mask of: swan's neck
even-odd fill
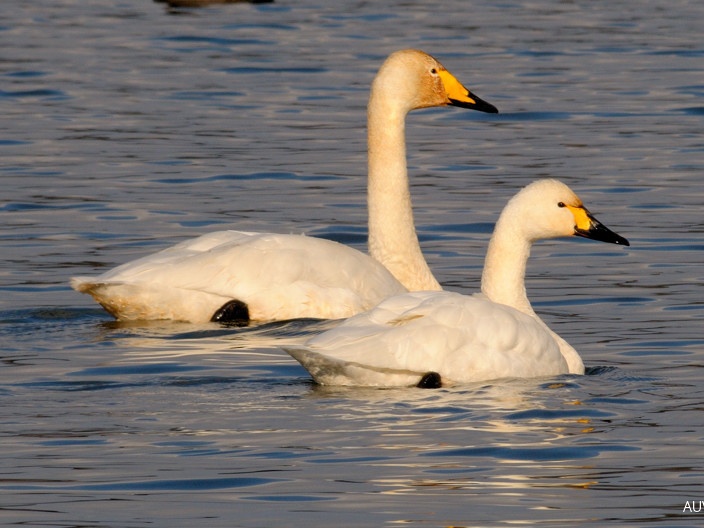
[[[481,280],[481,290],[491,301],[510,306],[526,314],[537,317],[527,297],[525,286],[525,276],[527,260],[530,254],[531,244],[517,233],[510,225],[502,224],[501,218],[496,226],[494,233],[490,241]]]
[[[409,290],[441,290],[440,286],[430,270],[423,256],[415,230],[407,171],[405,144],[405,122],[406,112],[387,102],[384,97],[371,95],[368,110],[368,161],[369,252],[371,256],[381,263]]]
[[[571,373],[584,374],[584,365],[577,351],[555,332],[550,329],[534,311],[528,299],[525,287],[525,277],[527,261],[530,254],[531,242],[519,234],[516,227],[511,225],[509,221],[503,222],[500,217],[495,230],[488,249],[481,281],[481,290],[491,301],[507,305],[533,317],[550,332],[558,345]]]

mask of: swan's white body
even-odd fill
[[[123,265],[97,277],[75,277],[70,284],[78,291],[89,294],[118,320],[166,319],[205,323],[227,302],[235,300],[247,305],[250,320],[260,322],[303,317],[332,318],[347,317],[376,305],[380,300],[407,290],[441,290],[423,258],[414,226],[406,165],[404,117],[413,109],[435,106],[453,105],[496,113],[495,108],[468,91],[435,59],[418,50],[402,50],[391,55],[382,66],[373,83],[368,108],[368,137],[369,159],[368,187],[370,256],[331,241],[297,235],[244,233],[235,231],[212,233]]]
[[[549,329],[533,310],[527,298],[524,283],[526,264],[532,243],[538,239],[576,235],[627,245],[627,241],[606,228],[590,215],[574,193],[565,185],[554,180],[541,180],[526,187],[509,202],[498,221],[488,249],[482,280],[482,293],[469,296],[448,292],[411,292],[388,298],[372,310],[356,315],[335,328],[311,339],[304,346],[287,349],[311,374],[318,383],[328,385],[385,386],[410,386],[418,384],[426,373],[439,373],[443,386],[501,378],[552,376],[564,373],[584,374],[584,366],[579,354],[563,339]]]
[[[249,318],[255,321],[268,321],[307,317],[341,318],[370,308],[390,294],[401,293],[407,291],[382,265],[363,253],[333,241],[301,236],[224,231],[207,234],[181,243],[157,253],[122,265],[89,282],[77,286],[97,299],[110,299],[103,304],[108,311],[120,320],[175,320],[206,323],[219,308],[234,298],[248,300]]]

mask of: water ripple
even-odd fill
[[[65,92],[55,89],[33,89],[31,90],[22,90],[12,91],[0,90],[0,98],[9,99],[28,99],[33,98],[53,100],[62,100],[70,98]]]
[[[161,480],[157,479],[142,481],[106,483],[102,484],[54,485],[0,484],[0,489],[9,490],[43,490],[66,491],[128,491],[132,492],[143,491],[187,491],[194,492],[259,486],[284,481],[284,479],[253,477],[224,477],[222,478]]]
[[[434,457],[466,457],[495,458],[500,460],[523,461],[552,461],[575,460],[597,457],[605,452],[622,452],[639,451],[640,448],[628,446],[600,444],[596,445],[576,446],[572,447],[552,446],[542,448],[536,447],[474,447],[440,450],[424,453],[423,456]]]

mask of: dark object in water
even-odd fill
[[[211,318],[211,322],[215,322],[232,326],[247,326],[250,322],[249,310],[247,304],[239,300],[227,301],[221,308],[219,308]]]
[[[432,371],[425,374],[418,383],[417,386],[418,388],[429,389],[436,389],[442,387],[442,380],[440,374]]]
[[[168,4],[171,7],[200,7],[210,5],[218,4],[241,3],[250,3],[254,4],[269,3],[273,3],[274,0],[155,0],[155,2],[164,3]]]

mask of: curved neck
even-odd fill
[[[409,290],[441,290],[440,286],[430,270],[423,256],[415,229],[406,163],[405,134],[405,122],[406,112],[392,104],[383,97],[372,93],[368,108],[368,171],[369,251],[371,256],[382,264]]]
[[[584,374],[584,364],[575,349],[560,336],[549,328],[534,311],[528,299],[525,286],[525,277],[527,262],[530,255],[531,243],[526,237],[519,233],[517,225],[512,225],[512,221],[501,217],[497,223],[487,251],[481,282],[481,290],[491,301],[509,306],[535,318],[554,338],[567,364],[570,373]]]
[[[529,315],[537,317],[527,297],[525,286],[525,276],[527,261],[530,254],[531,243],[519,234],[515,228],[500,218],[496,226],[488,248],[481,280],[481,290],[491,301],[509,306]]]

